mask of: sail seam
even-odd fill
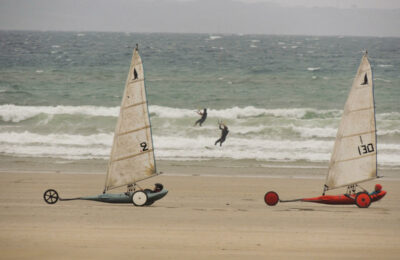
[[[139,81],[144,81],[144,78],[140,79],[132,79],[129,84],[128,87],[131,87],[129,86],[133,84],[131,83],[141,82]]]
[[[144,154],[148,153],[152,151],[153,151],[153,149],[149,149],[140,153],[135,154],[123,157],[113,160],[112,162],[115,162],[123,160],[128,159]]]
[[[351,135],[343,136],[340,138],[344,139],[342,138],[346,138],[362,135],[376,132],[376,130],[372,130],[370,131],[364,132]]]
[[[151,126],[149,125],[145,125],[145,126],[140,128],[128,131],[121,133],[118,134],[118,136],[120,136],[135,132],[145,129],[149,128]]]
[[[350,113],[361,111],[366,110],[372,109],[375,107],[369,107],[365,108],[362,108],[354,110],[347,111]]]
[[[141,105],[146,103],[146,101],[144,101],[142,102],[133,104],[122,108],[122,109],[126,109],[137,106]]]
[[[350,159],[339,160],[335,161],[335,163],[344,162],[348,161],[355,160],[366,157],[371,156],[376,154],[376,152],[372,152],[374,153],[371,153],[357,157],[349,158]]]

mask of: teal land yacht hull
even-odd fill
[[[156,201],[164,197],[169,191],[165,189],[158,191],[149,190],[151,189],[140,190],[132,192],[128,192],[116,194],[106,193],[95,196],[91,196],[72,198],[63,198],[59,197],[57,191],[52,189],[48,189],[50,190],[46,190],[43,196],[46,203],[51,204],[55,204],[58,200],[62,201],[79,200],[88,200],[109,203],[132,203],[136,206],[147,206],[151,205]]]

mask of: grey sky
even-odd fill
[[[268,0],[139,0],[0,0],[0,29],[13,30],[39,30],[96,31],[201,33],[234,33],[257,34],[286,34],[331,35],[382,36],[393,36],[400,37],[400,1],[389,0]]]
[[[370,8],[385,9],[389,9],[400,8],[400,0],[239,0],[237,1],[248,3],[252,3],[269,2],[278,3],[283,6],[290,7],[324,7],[345,8]],[[185,0],[190,1],[192,0]],[[180,1],[186,1],[182,0]]]

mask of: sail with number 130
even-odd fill
[[[374,91],[371,66],[369,62],[366,53],[362,59],[353,83],[345,105],[343,114],[338,131],[333,151],[331,158],[325,186],[327,190],[359,183],[376,178],[377,174],[377,146],[375,114]]]

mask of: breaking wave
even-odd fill
[[[253,159],[263,161],[293,161],[302,160],[316,162],[329,161],[342,110],[319,110],[310,108],[267,109],[250,106],[208,110],[208,118],[201,128],[192,126],[199,117],[194,109],[169,107],[153,105],[149,107],[153,127],[154,143],[157,158],[164,160],[205,160],[218,158],[237,159]],[[110,151],[116,119],[120,107],[84,106],[30,106],[0,105],[0,153],[4,155],[42,157],[50,157],[70,159],[108,159]],[[379,145],[379,164],[399,165],[400,145],[398,141],[400,134],[400,112],[377,114]],[[213,144],[219,138],[220,132],[217,125],[217,120],[223,120],[229,127],[230,133],[222,148]]]

